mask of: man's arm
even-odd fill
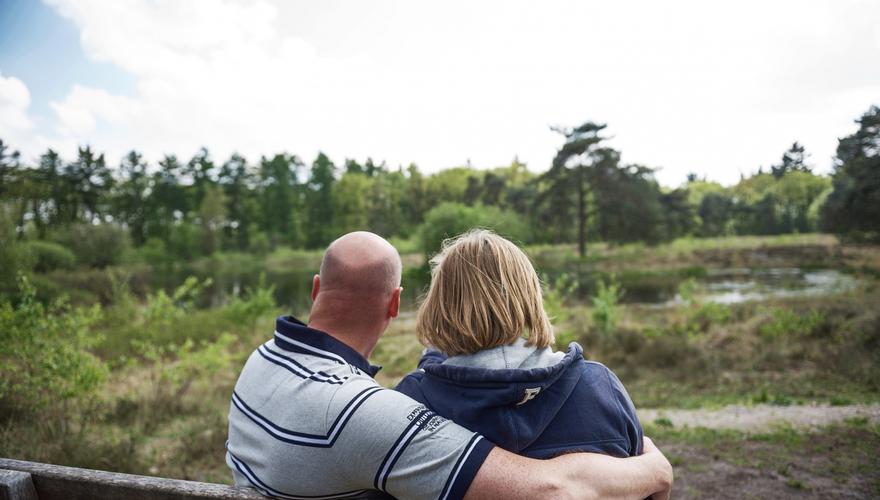
[[[656,500],[668,500],[673,480],[672,468],[665,456],[653,444],[649,438],[644,437],[644,454],[636,457],[616,458],[604,455],[588,453],[567,454],[550,460],[537,460],[521,457],[496,447],[488,456],[469,487],[465,499],[514,499],[533,500],[537,498],[584,499],[642,499],[653,495]]]

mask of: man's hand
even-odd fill
[[[466,499],[495,500],[532,500],[540,498],[596,500],[603,499],[639,500],[650,496],[660,500],[668,500],[673,480],[673,472],[670,463],[649,438],[644,438],[644,454],[635,457],[618,458],[592,453],[571,453],[547,460],[536,460],[518,456],[498,448],[492,450],[467,491]]]
[[[663,455],[650,438],[643,436],[643,447],[644,451],[643,456],[647,456],[655,461],[661,476],[661,484],[665,484],[665,489],[656,492],[651,496],[652,500],[667,500],[670,498],[672,486],[674,478],[674,473],[671,465],[664,455]]]

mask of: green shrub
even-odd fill
[[[151,417],[144,419],[143,425],[150,427],[163,419],[178,413],[184,403],[182,399],[195,382],[209,383],[213,374],[230,364],[232,357],[230,349],[235,337],[226,332],[217,332],[212,339],[197,341],[192,338],[178,335],[180,325],[192,312],[200,294],[211,284],[210,279],[200,283],[195,277],[190,277],[170,295],[161,290],[149,296],[146,304],[130,321],[135,325],[137,337],[130,342],[133,354],[132,363],[140,361],[147,374],[141,397],[147,399],[145,409]],[[245,303],[239,308],[244,311],[253,311],[257,306]],[[266,301],[265,294],[271,298],[271,289],[258,295],[259,301]]]
[[[143,314],[143,324],[146,328],[148,338],[154,337],[157,331],[168,328],[172,325],[173,321],[181,317],[194,307],[194,303],[205,288],[211,286],[212,282],[209,278],[203,282],[194,277],[189,277],[170,296],[162,289],[149,296]]]
[[[701,288],[699,284],[695,278],[691,277],[679,283],[677,290],[677,295],[684,304],[689,305],[693,304],[697,302],[697,295]]]
[[[216,340],[197,343],[191,339],[187,339],[181,344],[168,343],[164,344],[141,340],[132,342],[135,353],[142,359],[142,366],[146,368],[146,376],[138,387],[141,392],[139,399],[144,403],[142,409],[147,415],[141,422],[147,432],[151,431],[156,425],[164,420],[182,412],[187,402],[184,397],[196,383],[210,384],[213,376],[216,372],[229,366],[233,357],[230,348],[235,339],[230,333],[222,333]]]
[[[659,427],[669,428],[673,428],[674,426],[673,422],[667,417],[659,417],[654,420],[653,424]]]
[[[197,225],[186,220],[172,226],[167,242],[167,249],[170,255],[182,260],[191,260],[202,254],[201,246],[204,234],[204,230]]]
[[[782,394],[777,394],[770,402],[770,404],[778,406],[790,406],[796,402],[793,399],[786,395]]]
[[[253,289],[247,289],[244,297],[237,296],[233,298],[227,306],[223,308],[222,314],[230,324],[237,325],[248,325],[253,326],[256,321],[262,316],[275,310],[277,307],[274,297],[275,286],[265,286],[265,276],[261,274],[258,286]]]
[[[549,317],[554,329],[555,343],[558,349],[562,350],[567,349],[569,343],[576,340],[576,333],[568,323],[572,316],[571,310],[566,303],[578,288],[578,282],[573,276],[563,272],[552,281],[545,275],[543,281],[545,285],[543,291],[544,307]]]
[[[398,236],[388,238],[388,240],[398,251],[402,255],[412,254],[417,253],[421,250],[418,235],[414,232],[413,234],[406,238]]]
[[[728,323],[732,317],[732,311],[730,307],[724,304],[712,303],[703,303],[699,297],[703,288],[693,276],[679,283],[677,290],[677,296],[684,304],[683,312],[685,312],[684,321],[678,325],[677,331],[682,334],[695,335],[705,333],[714,325],[722,325]]]
[[[693,305],[688,318],[688,325],[690,333],[706,333],[712,325],[722,325],[727,323],[732,317],[732,311],[730,307],[724,304],[712,303]]]
[[[149,289],[150,280],[153,275],[151,267],[145,264],[101,269],[91,269],[57,270],[42,274],[34,274],[34,280],[39,283],[39,296],[51,300],[61,296],[67,296],[73,305],[89,305],[99,302],[104,305],[111,305],[115,299],[114,294],[114,276],[124,276],[128,286],[136,297],[145,297]]]
[[[458,203],[451,203],[447,202],[439,205],[427,212],[423,223],[417,228],[422,250],[428,258],[438,252],[444,240],[457,236],[473,228],[482,228],[492,230],[498,234],[519,244],[524,242],[528,235],[528,228],[518,215],[490,206],[468,206]]]
[[[597,282],[595,295],[591,299],[592,304],[591,315],[593,324],[602,333],[607,335],[615,329],[619,321],[622,314],[622,310],[619,306],[619,301],[623,297],[624,292],[612,274],[607,285],[603,279],[598,280]]]
[[[272,247],[269,237],[265,232],[256,230],[252,225],[252,232],[249,239],[248,249],[251,253],[262,256],[268,254]]]
[[[43,273],[55,270],[69,270],[75,267],[77,261],[76,256],[73,252],[64,246],[50,241],[37,240],[28,242],[25,246],[27,250],[31,255],[34,261],[33,270],[40,273]]]
[[[59,231],[51,237],[55,242],[71,250],[76,256],[77,261],[82,264],[97,268],[102,268],[122,262],[124,256],[131,246],[128,232],[123,228],[114,224],[103,223],[101,224],[76,224]]]
[[[5,295],[14,295],[17,289],[16,280],[18,275],[29,271],[34,263],[26,247],[18,238],[12,204],[0,203],[0,299]]]
[[[129,291],[127,276],[108,271],[107,293],[114,298],[107,308],[74,309],[61,303],[45,306],[35,300],[33,288],[23,281],[21,305],[0,304],[0,426],[0,456],[15,456],[25,459],[127,472],[156,474],[154,467],[158,463],[160,473],[172,473],[164,461],[179,464],[182,456],[187,468],[200,459],[212,464],[222,455],[225,407],[241,354],[247,352],[236,345],[236,335],[254,330],[253,322],[274,307],[271,288],[259,286],[225,306],[209,310],[198,310],[195,305],[210,282],[190,278],[172,292],[157,291],[141,302]],[[114,360],[111,391],[99,392],[108,373],[109,362],[102,362],[89,353],[96,342],[106,342],[95,330],[101,328],[117,343],[106,358]],[[173,469],[173,473],[188,476],[187,470]]]
[[[150,237],[137,251],[137,259],[147,263],[157,269],[165,268],[172,260],[167,250],[167,246],[164,240],[154,237]]]
[[[8,302],[0,302],[0,371],[3,375],[0,381],[0,401],[20,412],[34,413],[51,406],[65,405],[71,399],[92,397],[108,374],[107,367],[88,350],[100,340],[89,328],[102,317],[98,305],[87,309],[71,308],[59,300],[47,307],[35,300],[36,291],[25,278],[20,278],[20,303],[14,307]]]
[[[825,315],[820,311],[812,309],[806,314],[786,308],[775,308],[771,310],[771,318],[759,327],[759,332],[762,336],[770,338],[776,338],[785,336],[796,337],[801,337],[810,335],[825,323]]]

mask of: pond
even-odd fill
[[[695,297],[701,301],[723,304],[730,304],[779,298],[813,296],[842,293],[853,289],[859,284],[859,280],[853,276],[834,269],[807,270],[799,268],[776,268],[762,269],[733,268],[708,270],[705,276],[697,281],[701,286]],[[682,303],[682,297],[677,292],[675,296],[664,301],[662,305],[677,305]]]
[[[578,301],[588,304],[596,291],[598,281],[603,280],[607,283],[613,279],[625,291],[620,301],[624,304],[645,304],[663,307],[679,305],[684,302],[679,294],[679,288],[691,278],[696,283],[695,298],[702,302],[730,304],[779,298],[835,294],[852,290],[861,284],[863,279],[835,269],[813,269],[787,267],[783,268],[730,268],[716,269],[694,268],[663,271],[625,271],[614,276],[593,271],[573,272],[561,272],[545,275],[545,283],[556,283],[561,277],[575,280],[577,284],[574,291]]]

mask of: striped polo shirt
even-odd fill
[[[493,445],[482,437],[437,415],[407,396],[379,385],[373,378],[379,368],[371,365],[355,350],[325,333],[308,327],[291,316],[277,318],[274,338],[259,346],[248,359],[235,386],[230,407],[226,461],[233,473],[236,485],[252,487],[268,496],[296,499],[375,498],[390,495],[399,499],[455,499],[463,497]]]

